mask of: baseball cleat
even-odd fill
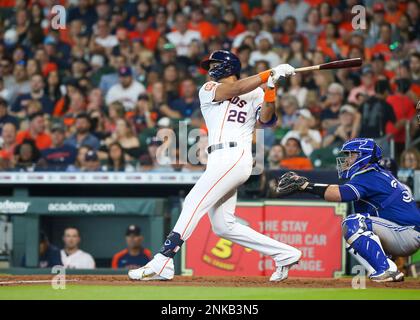
[[[375,282],[399,282],[404,281],[404,275],[402,272],[396,271],[390,271],[388,270],[378,274],[373,273],[370,277],[371,280]]]
[[[156,274],[151,268],[146,265],[146,266],[137,269],[129,270],[128,275],[128,277],[132,280],[148,281],[153,280],[170,280]]]
[[[271,276],[269,281],[274,282],[280,282],[286,280],[288,277],[288,272],[290,268],[290,266],[278,266],[276,270]]]
[[[173,279],[174,275],[174,266],[173,259],[166,257],[159,253],[149,262],[144,266],[140,268],[131,270],[128,273],[128,277],[133,280],[149,281],[152,280],[169,280]]]

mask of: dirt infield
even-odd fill
[[[136,285],[143,286],[189,286],[212,287],[269,287],[292,288],[351,288],[351,278],[328,279],[296,278],[292,278],[280,283],[272,283],[268,281],[268,277],[236,277],[206,276],[208,277],[194,276],[190,277],[184,276],[177,276],[171,281],[147,281],[143,282],[130,280],[124,275],[67,275],[66,279],[69,284],[98,285],[105,285],[132,286]],[[0,275],[0,286],[10,286],[33,285],[50,283],[52,276],[40,275],[14,276],[16,275]],[[420,289],[420,279],[407,279],[403,282],[397,283],[376,283],[366,280],[366,288],[385,288]]]

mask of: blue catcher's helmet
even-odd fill
[[[217,50],[212,53],[207,60],[201,61],[201,67],[207,71],[211,78],[218,80],[229,76],[234,75],[239,79],[241,68],[241,64],[239,58],[234,54],[228,51],[222,50]],[[210,69],[210,63],[216,63],[220,63]]]
[[[347,179],[352,177],[352,176],[363,168],[370,164],[378,163],[378,162],[382,157],[382,152],[380,147],[376,143],[373,139],[363,138],[355,138],[348,141],[344,143],[340,152],[347,156],[336,158],[338,175],[340,179]],[[354,156],[355,152],[357,155],[354,160]]]

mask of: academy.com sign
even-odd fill
[[[78,203],[69,202],[65,203],[50,203],[48,206],[48,212],[82,212],[86,213],[97,212],[115,212],[116,209],[114,203]]]
[[[30,202],[26,202],[12,201],[7,200],[0,202],[0,213],[13,214],[19,214],[26,213],[31,203]]]

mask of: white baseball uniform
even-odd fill
[[[216,88],[220,83],[210,81],[203,85],[199,92],[201,108],[208,130],[209,146],[222,143],[237,142],[237,147],[226,147],[214,151],[209,154],[206,170],[186,197],[182,211],[173,231],[180,234],[182,240],[186,241],[190,236],[204,214],[208,213],[211,221],[213,231],[219,236],[260,252],[266,255],[274,257],[278,266],[285,266],[297,261],[300,256],[300,251],[288,245],[274,240],[248,227],[237,222],[235,216],[235,208],[237,200],[237,187],[244,183],[250,176],[253,164],[252,151],[252,136],[264,98],[264,93],[262,89],[258,88],[246,94],[223,101],[214,102]],[[163,265],[159,274],[165,276],[165,267],[169,261],[167,257],[158,254],[152,263],[158,270],[158,265]]]
[[[67,255],[67,254],[63,248],[60,252],[63,265],[65,268],[74,269],[94,269],[95,267],[95,262],[93,258],[90,254],[79,249],[71,255]]]

